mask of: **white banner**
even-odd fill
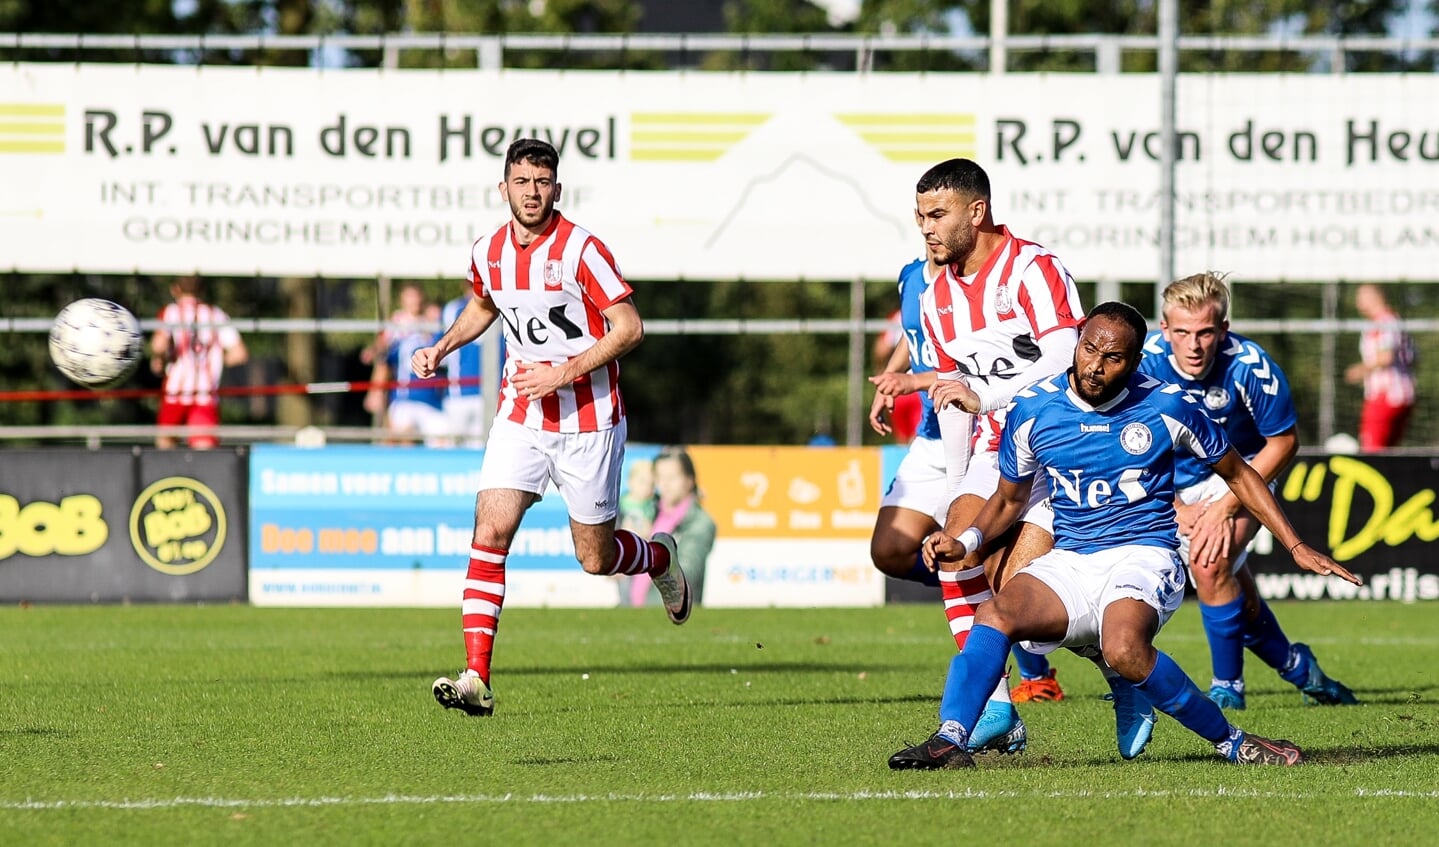
[[[1079,278],[1153,279],[1158,271],[1159,81],[1152,75],[773,74],[394,71],[9,64],[0,67],[0,267],[8,270],[353,276],[460,277],[471,242],[507,217],[496,190],[505,146],[518,135],[549,138],[562,153],[563,210],[609,243],[626,274],[635,278],[886,279],[921,249],[912,218],[914,182],[931,164],[953,156],[975,157],[992,175],[996,220],[1056,250]],[[1178,271],[1225,270],[1250,280],[1439,279],[1439,79],[1432,75],[1273,75],[1186,76],[1179,84]]]

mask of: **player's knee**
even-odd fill
[[[1154,649],[1146,637],[1140,632],[1118,632],[1107,634],[1102,650],[1105,662],[1123,677],[1133,680],[1142,679],[1152,670],[1154,659]]]
[[[981,625],[996,629],[1006,634],[1013,634],[1016,622],[1015,616],[1008,611],[1003,603],[991,600],[980,604],[975,613],[975,625]]]
[[[918,553],[918,549],[907,549],[902,545],[896,544],[893,539],[885,538],[877,535],[871,539],[870,550],[871,560],[875,568],[886,575],[899,577],[908,574],[912,568]]]
[[[577,553],[576,557],[583,570],[587,573],[593,575],[607,574],[613,570],[613,556],[610,561],[606,563],[605,558],[597,551],[583,554]]]

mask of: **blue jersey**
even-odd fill
[[[478,380],[482,372],[482,347],[479,338],[452,352],[445,360],[446,377],[451,382],[446,388],[446,397],[468,397],[482,395],[482,387]],[[462,296],[448,302],[443,308],[441,318],[441,331],[434,336],[435,343],[455,321],[469,302],[469,296]],[[504,342],[502,334],[500,340],[502,362],[504,354]]]
[[[1220,425],[1237,451],[1248,461],[1265,446],[1267,438],[1286,432],[1297,424],[1297,415],[1286,376],[1257,343],[1231,332],[1205,375],[1197,378],[1184,374],[1173,361],[1171,347],[1160,332],[1152,332],[1146,339],[1140,371],[1163,381],[1179,385],[1198,401],[1210,418]],[[1208,468],[1195,459],[1182,459],[1177,473],[1177,486],[1182,489],[1201,481],[1210,474]]]
[[[901,270],[898,281],[901,309],[901,325],[907,339],[911,370],[915,374],[933,371],[937,361],[922,325],[921,298],[932,282],[927,273],[928,260],[921,258],[910,263]],[[922,416],[916,433],[919,438],[940,439],[939,424],[928,392],[921,392]]]
[[[390,392],[391,402],[408,400],[423,403],[439,409],[442,405],[443,390],[438,387],[410,387],[411,382],[419,381],[410,366],[412,356],[418,349],[428,346],[432,343],[432,335],[419,331],[402,333],[391,340],[386,356],[387,362],[397,384]]]
[[[1100,407],[1091,406],[1070,389],[1067,371],[1020,391],[1010,409],[1000,438],[999,469],[1004,478],[1016,482],[1033,478],[1041,470],[1046,474],[1054,517],[1055,548],[1089,554],[1129,543],[1178,549],[1178,529],[1174,509],[1176,460],[1180,454],[1189,454],[1208,464],[1216,463],[1231,447],[1224,433],[1182,389],[1136,372],[1120,395]]]

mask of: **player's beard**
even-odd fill
[[[535,212],[530,212],[525,209],[523,198],[519,200],[511,199],[510,203],[513,217],[523,226],[532,228],[547,220],[553,211],[554,203],[552,199],[548,201],[541,201],[539,209]]]
[[[964,264],[973,253],[977,244],[977,230],[973,225],[966,223],[960,228],[953,232],[950,237],[940,243],[941,251],[936,257],[937,261],[944,265]]]

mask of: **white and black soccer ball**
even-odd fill
[[[87,298],[70,303],[57,316],[49,334],[49,349],[52,360],[58,369],[72,381],[89,388],[103,388],[120,383],[134,371],[142,357],[143,337],[139,323],[132,313],[119,304],[101,298]]]

